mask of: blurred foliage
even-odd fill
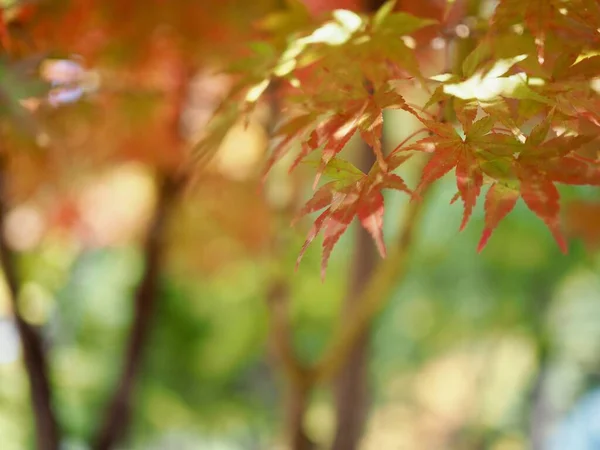
[[[452,449],[472,449],[480,441],[488,448],[526,448],[531,391],[541,370],[550,372],[548,393],[561,415],[587,386],[600,363],[592,345],[600,342],[600,310],[593,308],[600,290],[599,261],[585,251],[581,241],[572,241],[569,254],[563,257],[540,223],[520,205],[484,253],[475,255],[470,244],[483,224],[483,210],[474,211],[473,226],[458,234],[461,212],[447,203],[453,192],[452,179],[445,179],[434,192],[412,253],[412,264],[407,282],[398,287],[391,302],[377,322],[371,367],[376,402],[364,440],[364,449],[389,448],[402,442],[408,448],[430,448],[453,441]],[[244,240],[220,227],[219,249],[231,248],[230,256],[208,271],[201,270],[211,259],[210,242],[180,245],[181,221],[175,217],[170,238],[171,250],[140,384],[137,389],[136,411],[131,448],[208,448],[255,449],[271,448],[281,430],[281,379],[272,369],[265,296],[272,265],[269,256],[243,244]],[[140,276],[142,262],[139,246],[127,243],[85,248],[59,229],[20,257],[22,276],[27,281],[22,294],[33,322],[43,324],[51,344],[51,365],[59,412],[72,449],[84,448],[118,375],[123,343],[132,318],[130,298]],[[302,226],[292,229],[276,231],[291,236],[280,264],[289,275],[293,294],[292,315],[296,347],[304,360],[314,360],[328,341],[345,290],[347,261],[352,252],[351,238],[344,237],[324,283],[319,280],[319,249],[310,249],[296,274],[292,271],[303,234]],[[10,357],[17,343],[12,329],[6,328],[1,354],[0,435],[8,436],[6,450],[29,448],[31,427],[26,382],[21,364]],[[327,393],[316,393],[307,420],[313,435],[326,442],[332,435],[333,419]],[[197,217],[186,225],[198,236],[197,230],[210,226],[210,202],[184,202],[178,213],[183,219],[189,206]],[[388,198],[390,212],[385,234],[394,236],[394,216],[400,216],[406,200],[393,192]],[[112,201],[95,205],[111,217],[131,200],[112,196]],[[136,171],[128,169],[123,176],[137,178]],[[222,188],[237,190],[241,181]]]
[[[232,80],[212,75],[225,53],[236,52],[252,36],[251,22],[276,6],[277,1],[176,2],[194,11],[172,9],[169,2],[107,2],[95,16],[86,18],[92,0],[86,0],[70,15],[64,1],[49,2],[41,12],[55,19],[40,21],[32,33],[41,50],[69,47],[77,34],[76,50],[84,59],[66,67],[46,66],[54,75],[42,82],[29,73],[40,61],[23,58],[21,64],[0,60],[2,112],[23,104],[36,115],[11,114],[4,124],[3,154],[7,155],[10,209],[3,230],[17,256],[22,289],[17,300],[26,320],[43,331],[59,418],[65,432],[65,450],[86,450],[120,373],[124,345],[133,318],[132,299],[145,263],[141,246],[156,203],[158,177],[178,167],[186,152],[172,145],[172,123],[164,124],[173,112],[160,106],[175,93],[168,76],[183,53],[197,69],[196,89],[191,87],[183,127],[187,139],[203,127]],[[568,255],[562,255],[540,221],[520,202],[481,255],[474,254],[473,245],[485,223],[482,204],[474,210],[471,226],[458,234],[462,211],[448,204],[456,187],[448,176],[437,184],[412,247],[409,273],[374,326],[370,367],[374,403],[363,439],[363,449],[465,449],[516,450],[529,448],[533,427],[550,440],[556,426],[578,399],[600,382],[600,258],[574,225]],[[306,193],[287,172],[288,160],[274,167],[267,184],[261,185],[260,163],[268,149],[267,130],[272,113],[258,109],[247,128],[238,123],[221,147],[217,160],[190,185],[169,221],[168,245],[159,298],[135,399],[133,427],[126,449],[274,450],[283,448],[284,380],[276,368],[266,301],[274,274],[284,274],[290,290],[293,343],[302,361],[317,361],[334,330],[348,283],[348,263],[354,253],[352,231],[343,236],[333,253],[325,282],[319,278],[319,247],[310,247],[296,273],[293,269],[310,221],[290,227],[286,209]],[[0,449],[21,450],[34,447],[29,392],[6,286],[0,286]],[[336,425],[329,391],[320,390],[313,394],[305,426],[320,445],[328,443]],[[393,191],[386,195],[385,237],[393,240],[408,200]],[[387,115],[386,132],[395,139],[409,135],[415,125],[401,113]],[[597,191],[571,186],[560,191],[564,198],[597,202]],[[358,6],[354,1],[308,1],[311,10]],[[76,88],[57,80],[55,70],[76,74]],[[172,26],[177,37],[153,28],[159,17]],[[117,33],[114,18],[127,23],[135,12],[135,20]],[[426,2],[408,2],[417,11],[427,8]],[[309,176],[300,167],[298,177],[302,187]],[[401,175],[410,180],[411,162]],[[91,69],[100,60],[104,71]],[[107,89],[98,90],[98,77]]]

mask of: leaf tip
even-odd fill
[[[488,241],[492,233],[492,229],[488,228],[485,228],[483,232],[477,248],[477,253],[481,253],[487,244]]]
[[[555,231],[554,230],[553,235],[560,249],[563,254],[568,254],[568,246],[566,240],[563,235],[560,231]]]

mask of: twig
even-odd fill
[[[285,279],[276,279],[270,287],[267,297],[267,304],[269,308],[270,316],[270,323],[275,351],[279,360],[282,370],[287,378],[292,384],[299,385],[306,384],[304,380],[308,377],[308,373],[304,367],[295,355],[295,351],[292,344],[292,338],[290,332],[291,326],[289,322],[289,313],[288,309],[289,297],[289,286]]]

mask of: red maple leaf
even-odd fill
[[[576,152],[580,147],[590,141],[594,137],[588,136],[568,136],[562,135],[546,140],[553,114],[549,114],[545,120],[534,128],[528,137],[514,163],[515,171],[520,182],[521,196],[529,208],[545,222],[564,253],[568,249],[560,228],[560,207],[559,200],[560,196],[554,182],[576,185],[600,185],[600,165],[594,161],[578,156]]]
[[[451,124],[423,121],[433,135],[421,140],[404,150],[414,149],[433,153],[424,169],[417,193],[455,168],[458,192],[454,199],[461,198],[464,204],[464,214],[460,229],[465,228],[484,182],[492,184],[486,196],[485,209],[485,228],[477,250],[482,250],[499,222],[513,209],[520,196],[528,208],[544,221],[562,250],[566,253],[566,243],[560,229],[559,211],[559,193],[555,183],[578,185],[600,185],[600,166],[597,161],[587,159],[577,154],[578,149],[592,140],[593,136],[578,135],[574,136],[564,134],[547,139],[554,116],[553,111],[531,131],[527,139],[523,142],[512,135],[501,133],[494,130],[495,118],[489,115],[474,121],[477,110],[461,103],[455,110],[464,131],[464,139]]]
[[[462,199],[464,206],[464,214],[460,229],[464,229],[469,219],[483,184],[483,171],[481,167],[482,156],[480,150],[483,140],[496,122],[490,115],[474,121],[475,111],[464,111],[458,116],[461,121],[465,135],[465,138],[461,137],[453,126],[447,123],[439,123],[427,120],[423,121],[433,135],[421,140],[409,149],[424,149],[433,153],[422,174],[421,180],[417,188],[417,192],[421,192],[428,186],[455,168],[458,192],[458,196]]]
[[[267,163],[266,172],[289,151],[291,145],[299,139],[303,147],[290,169],[291,170],[304,158],[313,151],[320,149],[321,157],[314,183],[316,187],[322,173],[333,158],[341,152],[352,136],[358,132],[366,143],[371,147],[381,168],[386,170],[386,163],[381,150],[381,140],[384,109],[402,109],[417,114],[391,86],[385,84],[377,87],[368,86],[358,87],[337,88],[336,92],[327,97],[316,97],[305,110],[295,115],[280,126],[276,133],[281,139],[280,143],[276,146]]]
[[[382,189],[393,189],[410,193],[402,178],[395,174],[382,170],[379,165],[374,165],[369,174],[364,173],[347,162],[333,158],[327,166],[325,172],[338,178],[324,185],[319,188],[298,214],[298,218],[310,213],[326,208],[316,219],[309,233],[296,263],[299,264],[308,246],[322,230],[324,235],[321,276],[324,278],[329,257],[334,246],[356,216],[361,224],[372,236],[382,257],[386,256],[386,251],[383,236],[384,199],[382,193]],[[400,158],[396,155],[387,158],[388,167],[395,168],[410,156],[405,154]]]

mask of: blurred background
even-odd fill
[[[252,24],[280,6],[277,1],[163,2],[65,1],[41,4],[3,0],[2,115],[1,165],[3,282],[0,286],[0,449],[56,448],[36,443],[36,411],[27,372],[41,366],[25,359],[19,326],[39,337],[62,449],[79,450],[103,447],[92,444],[115,412],[114,398],[130,398],[129,428],[112,448],[132,449],[287,450],[288,376],[281,362],[281,324],[298,361],[308,365],[318,360],[343,320],[344,303],[355,274],[352,268],[361,242],[354,223],[332,254],[325,280],[320,280],[320,245],[311,246],[295,272],[296,259],[311,224],[308,220],[289,226],[295,211],[310,194],[312,171],[303,167],[288,175],[289,159],[275,166],[262,186],[262,170],[269,147],[269,130],[278,113],[273,107],[257,108],[248,126],[235,125],[208,168],[181,183],[178,176],[188,145],[201,131],[233,81],[216,72],[225,56],[244,53],[246,40],[256,37]],[[600,398],[597,390],[600,359],[600,213],[597,189],[562,188],[565,230],[569,233],[569,253],[563,256],[545,227],[521,202],[500,226],[481,255],[474,250],[484,224],[482,201],[467,228],[459,234],[462,209],[449,203],[457,188],[452,176],[439,181],[426,203],[411,245],[407,273],[395,283],[385,307],[371,325],[363,362],[367,406],[348,400],[347,408],[366,409],[357,449],[456,450],[600,449]],[[301,423],[307,437],[320,449],[334,440],[339,413],[330,381],[309,391]],[[408,204],[406,194],[386,193],[385,236],[391,244]],[[401,112],[387,115],[384,140],[389,150],[416,129],[416,122]],[[445,45],[437,36],[425,36],[417,45],[424,63],[435,64]],[[437,18],[445,1],[403,2],[402,8]],[[306,1],[314,12],[340,7],[365,9],[359,2]],[[286,319],[279,323],[272,307],[284,297]],[[415,186],[415,162],[405,166],[403,175]],[[358,138],[348,145],[357,160],[364,149]],[[31,74],[31,67],[40,67],[44,84]],[[134,382],[123,384],[129,363]],[[481,21],[493,2],[483,2]]]

